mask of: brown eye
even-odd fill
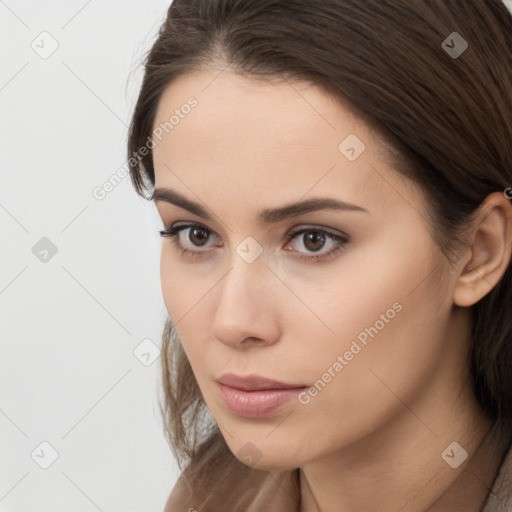
[[[207,247],[212,244],[207,244],[209,238],[213,237],[213,232],[204,226],[196,224],[188,224],[175,226],[165,230],[160,231],[160,236],[171,238],[175,247],[181,251],[182,255],[188,255],[198,257],[205,255],[210,251],[200,250],[201,251],[192,249],[195,248]]]
[[[319,232],[320,231],[312,230],[305,232],[304,241],[304,246],[309,250],[313,251],[317,251],[321,249],[325,243],[326,237]]]
[[[321,229],[311,227],[289,232],[288,235],[290,238],[290,244],[294,247],[293,252],[297,254],[296,258],[308,261],[317,261],[330,259],[343,249],[350,239],[349,235],[334,233]]]
[[[190,241],[193,245],[202,246],[207,241],[209,236],[209,232],[205,229],[200,227],[196,227],[194,228],[190,228],[189,236],[188,237]]]

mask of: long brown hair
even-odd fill
[[[373,121],[394,152],[394,168],[421,186],[429,202],[429,227],[433,238],[451,262],[464,242],[464,229],[487,194],[512,187],[512,17],[500,0],[174,0],[145,61],[145,73],[129,131],[128,155],[131,178],[137,193],[143,196],[154,187],[155,177],[151,150],[142,157],[140,150],[151,136],[158,103],[165,88],[180,75],[214,66],[229,66],[239,74],[261,79],[278,78],[304,80],[322,87],[325,92],[341,100],[348,100]],[[208,414],[193,373],[171,322],[168,318],[163,334],[162,367],[164,401],[162,408],[168,439],[181,468],[186,461],[187,480],[193,489],[206,486],[209,480],[222,493],[222,472],[243,466],[228,448],[220,432]],[[472,308],[472,346],[468,361],[476,397],[485,412],[500,423],[512,419],[512,273],[510,265],[499,283]],[[460,56],[447,50],[461,44],[462,39],[468,46]]]

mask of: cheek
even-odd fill
[[[217,278],[212,281],[212,272],[203,274],[198,266],[186,265],[179,261],[179,257],[172,253],[173,249],[164,242],[171,242],[165,239],[162,245],[160,264],[160,275],[163,300],[169,316],[173,321],[175,329],[187,356],[194,368],[200,363],[204,355],[204,330],[211,320],[204,317],[203,307],[208,300],[208,294]]]
[[[390,254],[375,247],[370,255],[358,254],[358,262],[345,262],[350,269],[340,274],[333,274],[330,284],[311,300],[313,307],[335,333],[321,336],[314,350],[306,350],[302,357],[308,359],[310,383],[316,383],[317,394],[310,399],[315,411],[315,420],[332,426],[332,415],[344,424],[350,423],[356,432],[376,422],[382,422],[406,403],[411,403],[429,381],[443,359],[444,339],[450,308],[447,302],[441,307],[439,297],[445,293],[442,274],[442,261],[433,262],[430,251],[425,250],[423,257],[416,260],[411,259],[410,252],[403,250]]]
[[[339,264],[333,265],[331,269],[310,271],[308,275],[294,280],[294,291],[310,308],[315,314],[316,319],[305,310],[303,304],[296,301],[287,318],[287,325],[292,326],[298,318],[308,316],[309,323],[304,332],[312,332],[314,328],[318,333],[317,340],[322,343],[322,350],[314,352],[313,356],[320,360],[326,356],[331,357],[350,349],[353,340],[357,338],[362,347],[368,347],[372,339],[382,339],[386,332],[390,336],[411,312],[411,302],[417,295],[411,292],[419,282],[419,276],[431,270],[427,261],[412,262],[406,250],[391,255],[377,243],[364,250],[341,256]]]
[[[169,315],[174,320],[176,320],[175,309],[177,303],[176,299],[179,282],[176,282],[176,273],[172,272],[172,268],[170,259],[167,254],[169,249],[165,247],[165,241],[163,239],[160,260],[160,280],[164,302]]]
[[[175,329],[189,360],[192,354],[190,354],[191,348],[186,340],[195,340],[194,333],[190,331],[190,325],[188,321],[193,312],[186,314],[191,310],[192,304],[189,305],[194,294],[190,286],[187,285],[187,279],[182,272],[176,271],[176,259],[170,255],[170,248],[165,246],[165,239],[164,241],[161,253],[160,268],[160,274],[162,294],[164,302],[167,312],[173,323]]]
[[[163,240],[160,261],[160,276],[163,299],[169,315],[175,323],[181,320],[187,313],[197,303],[208,288],[206,284],[201,285],[201,280],[198,278],[194,278],[194,272],[189,270],[190,266],[185,265],[180,260],[171,246],[171,240]]]

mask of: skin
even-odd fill
[[[465,465],[453,470],[439,455],[455,440],[472,456],[492,423],[480,409],[472,393],[465,356],[469,346],[469,308],[492,289],[508,267],[512,242],[512,207],[499,191],[487,197],[471,230],[468,245],[455,265],[451,265],[431,238],[426,223],[425,198],[418,187],[397,173],[387,162],[388,149],[366,121],[348,103],[340,104],[309,83],[274,81],[267,83],[251,81],[232,72],[204,70],[180,77],[167,88],[161,99],[154,126],[166,122],[173,111],[194,95],[199,104],[153,148],[157,188],[169,187],[209,210],[214,217],[209,221],[165,201],[155,201],[165,229],[179,222],[198,222],[208,230],[195,237],[189,228],[178,235],[184,247],[207,255],[196,259],[182,254],[168,237],[162,240],[161,277],[163,296],[207,406],[235,456],[250,441],[261,454],[251,467],[275,472],[301,467],[302,511],[371,511],[378,502],[380,511],[426,511],[457,478]],[[398,301],[402,308],[307,405],[294,400],[262,419],[239,418],[226,407],[215,379],[226,372],[261,375],[292,384],[313,386],[365,328],[369,328]],[[257,218],[261,211],[316,196],[341,199],[365,208],[368,212],[323,210],[265,226]],[[286,235],[294,227],[323,229],[350,237],[343,250],[319,262],[300,260],[301,256],[325,254],[338,246],[328,237],[317,252],[303,233],[290,240]],[[355,161],[349,161],[337,147],[350,134],[356,134],[367,148]],[[263,247],[263,253],[249,264],[235,250],[250,235]]]

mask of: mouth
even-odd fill
[[[308,386],[304,384],[289,384],[257,375],[250,375],[243,377],[231,373],[227,373],[216,379],[220,384],[245,391],[249,391],[283,389],[296,389],[306,387]]]
[[[252,375],[247,377],[241,377],[231,374],[225,374],[217,380],[225,403],[230,411],[239,416],[249,418],[256,418],[263,417],[275,411],[283,406],[303,390],[307,389],[308,386],[301,384],[288,384],[277,381],[256,375]]]

